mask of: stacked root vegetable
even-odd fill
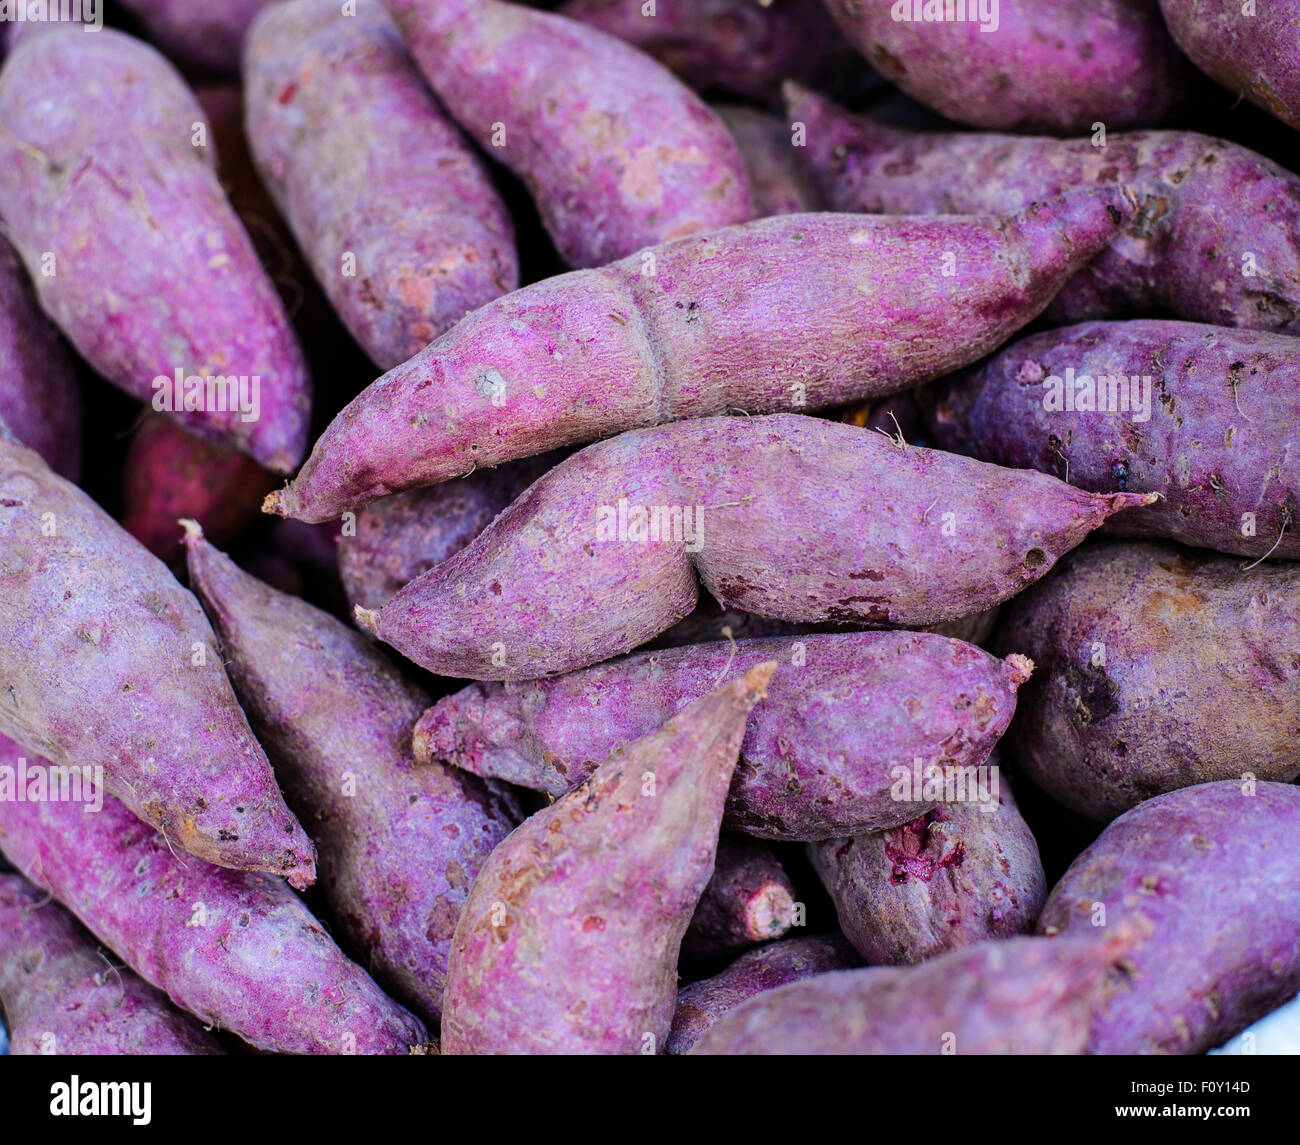
[[[1293,156],[1300,119],[1300,0],[1240,7],[1185,0],[1027,0],[939,5],[878,0],[568,0],[555,12],[493,0],[290,0],[211,7],[199,0],[130,0],[118,28],[31,21],[8,27],[0,79],[0,999],[12,1053],[1099,1053],[1195,1053],[1251,1045],[1300,1048],[1300,747],[1300,176],[1266,156]]]

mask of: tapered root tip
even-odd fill
[[[1032,675],[1035,669],[1033,660],[1019,653],[1012,653],[1005,657],[1004,662],[1010,670],[1010,681],[1013,687],[1018,688],[1026,682]]]
[[[1148,506],[1164,499],[1164,494],[1156,492],[1142,494],[1136,493],[1119,493],[1106,495],[1108,506],[1107,517],[1126,509]]]
[[[261,512],[268,514],[284,517],[288,516],[282,495],[284,490],[275,490],[265,496],[261,506]]]
[[[778,666],[777,661],[770,661],[756,666],[748,671],[743,678],[746,690],[749,694],[747,698],[752,705],[765,697],[768,685]]]
[[[379,614],[377,610],[373,610],[357,605],[354,609],[354,619],[358,626],[373,635],[378,635],[379,621]]]
[[[182,527],[184,531],[183,542],[202,539],[204,535],[202,527],[197,520],[186,518],[182,518],[177,521]]]

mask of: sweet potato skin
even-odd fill
[[[81,396],[74,361],[47,318],[41,313],[27,273],[13,248],[0,236],[0,418],[20,441],[41,455],[54,471],[74,482],[80,477],[82,444]]]
[[[802,0],[770,0],[766,6],[747,0],[660,0],[652,17],[645,16],[643,0],[568,0],[559,9],[560,15],[590,24],[637,47],[663,64],[698,91],[718,89],[761,102],[772,102],[785,78],[800,78],[811,82],[853,55],[842,40],[821,3]]]
[[[443,104],[476,141],[524,180],[561,255],[571,267],[595,267],[674,238],[752,219],[753,205],[744,165],[729,132],[701,99],[657,62],[618,39],[581,22],[498,0],[383,0],[422,71]]]
[[[611,756],[583,786],[531,817],[491,855],[470,892],[453,939],[443,1023],[443,1053],[659,1053],[666,1042],[676,1001],[677,960],[682,937],[713,868],[724,798],[742,739],[746,714],[760,697],[774,666],[766,664],[719,688],[653,733]]]
[[[754,198],[756,217],[822,211],[823,203],[809,173],[792,146],[789,127],[782,119],[746,106],[713,104],[714,109],[732,133],[746,165]],[[753,0],[743,0],[752,5]]]
[[[194,143],[208,133],[207,121],[193,94],[166,61],[149,46],[108,28],[89,34],[73,24],[29,25],[0,72],[0,190],[10,237],[32,276],[41,306],[89,363],[113,383],[144,402],[166,396],[154,379],[199,376],[246,377],[259,378],[256,417],[233,408],[172,412],[193,434],[244,450],[272,471],[289,472],[298,464],[305,449],[310,399],[306,367],[282,306],[218,182],[211,147]],[[81,110],[51,116],[50,106]]]
[[[1189,70],[1163,26],[1155,0],[1099,0],[1083,6],[1071,0],[1007,0],[979,6],[993,15],[989,21],[920,19],[921,0],[905,0],[904,10],[918,14],[909,20],[897,19],[897,0],[826,0],[829,10],[850,42],[869,63],[904,92],[950,119],[979,128],[1071,134],[1087,130],[1098,120],[1116,128],[1148,125],[1164,118],[1177,101]]]
[[[1160,7],[1173,40],[1198,68],[1237,96],[1244,96],[1292,127],[1300,130],[1300,49],[1296,41],[1296,28],[1300,15],[1298,0],[1270,0],[1244,13],[1242,5],[1212,3],[1208,0],[1160,0]]]
[[[470,887],[488,855],[514,829],[520,814],[512,802],[472,775],[434,762],[417,768],[410,757],[411,726],[430,701],[358,632],[305,602],[273,590],[239,569],[192,528],[185,539],[191,582],[216,630],[234,686],[285,787],[287,800],[313,829],[320,856],[321,890],[332,912],[374,976],[432,1024],[439,1018],[452,932]]]
[[[1300,842],[1300,789],[1293,785],[1240,779],[1189,786],[1145,801],[1116,820],[1079,856],[1052,890],[1039,923],[1039,933],[1069,938],[1141,918],[1150,931],[1127,955],[1123,970],[1109,974],[1116,992],[1098,1010],[1087,1050],[1099,1054],[1202,1053],[1280,1005],[1300,988],[1300,885],[1294,877],[1294,857]]]
[[[1300,641],[1300,574],[1292,564],[1263,565],[1244,572],[1239,561],[1166,543],[1098,541],[1064,560],[1049,580],[1025,593],[1007,608],[996,646],[1022,651],[1036,662],[1035,674],[1019,695],[1019,710],[1005,741],[1022,771],[1057,800],[1093,818],[1106,821],[1147,798],[1180,787],[1252,773],[1263,779],[1288,781],[1300,774],[1295,742],[1300,733],[1300,669],[1292,652]]]
[[[957,950],[912,967],[872,967],[826,973],[761,993],[719,1019],[694,1046],[692,1054],[925,1054],[1081,1054],[1089,1036],[1094,989],[1117,954],[1118,941],[1093,937],[1057,940],[1022,936]]]
[[[786,89],[789,119],[806,124],[806,147],[800,153],[831,210],[895,214],[1015,211],[1036,200],[1086,186],[1124,186],[1137,207],[1121,227],[1121,238],[1104,249],[1062,289],[1047,309],[1047,317],[1061,323],[1108,317],[1145,317],[1154,312],[1217,325],[1300,333],[1300,176],[1235,143],[1187,131],[1111,132],[1100,147],[1093,136],[1066,140],[979,133],[913,132],[886,127],[849,113],[813,93],[791,86]]]
[[[474,684],[441,700],[421,717],[413,735],[417,760],[445,760],[483,776],[491,776],[560,796],[586,777],[618,744],[642,737],[725,678],[770,660],[779,664],[764,698],[750,718],[724,816],[727,829],[776,840],[813,840],[897,826],[931,810],[935,803],[895,797],[893,767],[921,760],[923,765],[979,766],[1010,723],[1017,689],[1029,668],[1020,657],[1000,661],[971,646],[943,637],[905,632],[869,632],[743,640],[640,653],[551,680],[501,684]]]
[[[683,953],[704,957],[737,952],[755,944],[781,938],[792,926],[797,892],[782,864],[768,844],[755,839],[725,835],[719,838],[713,873],[703,891],[682,943]]]
[[[411,360],[375,381],[333,420],[295,481],[267,502],[271,512],[323,521],[384,495],[461,476],[479,468],[665,421],[711,415],[738,408],[750,413],[823,407],[898,391],[945,374],[986,354],[1039,313],[1063,283],[1115,235],[1125,202],[1114,189],[1094,189],[1036,205],[1018,217],[908,219],[822,214],[780,216],[679,240],[596,271],[578,271],[534,284],[477,310]]]
[[[377,613],[357,612],[361,625],[431,672],[474,679],[535,679],[589,666],[634,648],[688,614],[698,598],[696,575],[721,604],[786,620],[896,626],[926,625],[990,608],[1030,584],[1109,515],[1147,498],[1134,494],[1090,495],[1034,471],[1012,471],[936,451],[899,447],[873,432],[811,417],[780,414],[749,418],[707,418],[634,431],[577,452],[539,480],[470,545],[403,589]],[[619,532],[617,506],[680,506],[681,527],[660,521],[657,539],[629,524]]]
[[[150,414],[137,429],[123,464],[123,528],[158,558],[170,562],[180,553],[182,530],[178,522],[184,517],[199,520],[216,544],[232,539],[244,526],[259,518],[260,501],[275,484],[274,477],[247,455],[191,436],[164,415]]]
[[[815,867],[835,904],[842,931],[868,964],[913,964],[960,947],[1031,932],[1046,897],[1045,877],[1034,836],[1020,814],[1008,786],[1000,781],[990,803],[943,803],[925,815],[899,827],[849,839],[825,840],[811,848]]]
[[[939,382],[925,395],[935,444],[1010,467],[1032,467],[1097,493],[1137,488],[1161,492],[1162,500],[1120,517],[1106,528],[1121,535],[1169,539],[1230,554],[1291,560],[1300,555],[1300,338],[1172,321],[1139,320],[1083,324],[1030,336],[1006,348],[978,368]],[[1050,390],[1089,376],[1099,383],[1093,410],[1047,409]],[[1121,404],[1108,391],[1106,378],[1117,379],[1133,397]]]
[[[241,50],[250,26],[256,16],[272,0],[224,0],[219,5],[202,0],[121,0],[123,6],[136,16],[165,53],[180,65],[205,73],[223,76],[236,76],[240,70]]]
[[[469,312],[518,287],[519,277],[512,222],[482,163],[430,93],[378,0],[360,0],[354,13],[343,16],[335,0],[294,0],[269,6],[251,27],[245,54],[246,119],[251,149],[262,175],[341,320],[378,367],[385,371],[408,359]]]
[[[82,491],[51,472],[36,454],[20,446],[0,428],[0,682],[0,730],[61,764],[103,767],[105,788],[165,834],[172,845],[219,865],[281,873],[300,889],[315,878],[313,846],[284,803],[270,766],[235,699],[217,652],[216,639],[195,598],[177,583],[165,566],[127,534]]]
[[[125,968],[117,968],[65,910],[19,876],[0,873],[0,1001],[11,1029],[11,1053],[18,1055],[207,1055],[223,1053],[215,1039],[203,1031],[193,1019],[173,1009],[166,997]]]
[[[339,537],[338,568],[349,603],[377,610],[406,585],[469,544],[502,511],[534,481],[562,458],[560,454],[548,454],[473,473],[459,480],[412,490],[373,502],[356,514],[355,534]]]
[[[833,971],[852,968],[861,964],[858,955],[842,936],[829,934],[789,939],[766,944],[741,956],[713,978],[697,981],[679,990],[677,1006],[665,1052],[670,1055],[686,1054],[716,1021],[737,1006],[758,994],[785,984]]]
[[[110,797],[98,813],[88,814],[73,803],[0,801],[0,852],[28,878],[58,898],[81,922],[146,980],[205,1023],[233,1031],[256,1048],[275,1053],[318,1054],[401,1054],[428,1040],[422,1023],[384,995],[360,967],[348,960],[283,880],[263,874],[228,870],[173,854],[166,841]],[[0,762],[12,767],[23,750],[0,736]],[[45,762],[27,757],[28,770]]]

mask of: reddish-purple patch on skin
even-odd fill
[[[932,823],[945,821],[947,817],[941,807],[936,809],[889,833],[885,848],[885,854],[891,865],[890,877],[894,883],[902,883],[912,876],[927,882],[943,869],[960,866],[964,856],[964,844],[959,840],[949,852],[936,854],[927,849],[931,843],[930,827]]]

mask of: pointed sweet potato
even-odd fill
[[[1140,494],[1088,494],[1035,471],[1008,470],[933,450],[898,446],[875,432],[810,417],[778,414],[751,418],[706,418],[640,430],[585,448],[546,474],[464,549],[404,588],[377,613],[357,610],[357,621],[410,659],[439,674],[477,679],[514,680],[541,678],[588,666],[632,649],[684,617],[698,601],[698,578],[723,605],[794,621],[920,626],[982,611],[1022,591],[1113,513],[1151,500]]]
[[[186,541],[190,581],[215,627],[230,676],[294,809],[312,829],[319,852],[320,890],[353,947],[381,982],[433,1023],[439,1016],[452,932],[469,888],[490,852],[516,826],[518,809],[476,777],[437,763],[415,767],[410,754],[411,727],[429,700],[355,630],[305,602],[271,589],[237,567],[190,523]]]
[[[53,895],[139,975],[205,1023],[230,1030],[258,1049],[285,1054],[403,1054],[429,1039],[422,1023],[382,993],[363,969],[347,959],[302,902],[279,877],[227,870],[173,852],[165,839],[110,797],[94,814],[72,802],[0,800],[0,851],[23,875]],[[0,766],[12,772],[24,753],[18,745],[0,735]],[[50,770],[47,762],[27,756],[27,773]]]
[[[199,605],[162,564],[77,488],[51,472],[36,454],[20,446],[0,428],[0,729],[58,763],[102,769],[104,786],[178,847],[217,865],[280,873],[301,889],[315,880],[314,850],[305,832],[285,805],[271,769],[236,700],[218,655],[216,639]]]
[[[559,796],[587,777],[619,744],[640,738],[724,680],[770,660],[779,663],[764,700],[753,710],[727,805],[725,826],[757,837],[800,841],[859,834],[911,821],[936,806],[916,792],[894,790],[899,765],[910,775],[914,764],[971,767],[981,765],[1012,719],[1016,691],[1033,668],[1022,656],[1001,661],[957,640],[909,632],[861,632],[741,640],[638,653],[551,680],[501,684],[473,684],[441,700],[422,716],[413,734],[417,759],[447,761],[467,770]]]
[[[268,499],[268,510],[309,520],[326,520],[381,496],[467,474],[471,470],[644,426],[740,409],[750,413],[823,407],[895,392],[950,372],[987,354],[1040,312],[1064,282],[1114,238],[1127,206],[1117,190],[1099,187],[1035,205],[1017,217],[879,218],[825,213],[774,217],[671,242],[599,270],[578,271],[533,284],[477,310],[415,357],[374,382],[335,417],[294,482]]]
[[[31,274],[41,306],[89,363],[115,385],[177,418],[194,434],[247,452],[263,465],[282,474],[298,466],[305,448],[311,398],[306,368],[285,311],[218,181],[207,121],[193,94],[169,63],[145,43],[109,28],[89,33],[72,23],[29,24],[0,71],[0,192],[7,232]]]
[[[127,968],[118,968],[62,907],[18,876],[0,873],[0,1004],[9,1025],[13,1054],[104,1055],[189,1055],[222,1053],[219,1044],[191,1018],[175,1010],[164,996]]]
[[[472,888],[453,939],[443,1023],[444,1054],[661,1053],[676,1004],[677,961],[682,938],[713,868],[724,799],[736,761],[748,712],[761,697],[775,665],[761,665],[681,712],[656,732],[613,754],[583,786],[533,816],[491,855]]]
[[[562,258],[573,267],[595,267],[673,238],[745,221],[754,215],[746,171],[733,138],[706,104],[662,65],[615,37],[578,21],[501,0],[383,0],[431,88],[476,142],[525,181]]]

